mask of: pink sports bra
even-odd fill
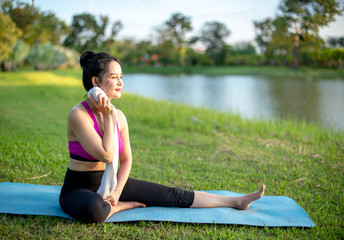
[[[94,157],[87,153],[80,143],[81,142],[75,141],[68,141],[68,145],[70,154],[70,158],[81,161],[99,162],[97,161],[100,161],[94,158]],[[82,103],[85,108],[92,119],[94,123],[94,127],[99,136],[102,138],[98,124],[94,115],[86,101],[82,102]],[[122,152],[123,148],[123,142],[120,133],[117,121],[116,124],[118,135],[119,150],[119,154]]]

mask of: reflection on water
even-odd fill
[[[344,80],[338,80],[316,79],[318,80],[270,78],[251,76],[214,76],[196,75],[168,76],[148,74],[126,74],[124,80],[124,90],[128,92],[135,93],[142,96],[171,101],[185,103],[193,106],[211,108],[221,111],[230,111],[238,113],[247,118],[259,117],[260,118],[268,118],[271,116],[277,118],[290,117],[300,119],[304,119],[308,121],[319,122],[326,127],[344,130],[344,108],[341,103],[344,103]]]

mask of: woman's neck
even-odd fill
[[[90,108],[93,113],[98,114],[99,112],[95,106],[90,98],[89,98],[87,99],[86,100],[86,101]]]

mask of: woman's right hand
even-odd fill
[[[95,107],[101,114],[105,115],[112,112],[112,109],[111,104],[109,99],[100,95],[98,95],[98,99],[97,102],[91,94],[90,100],[91,98],[92,103]]]

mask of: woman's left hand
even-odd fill
[[[116,206],[118,202],[120,197],[120,193],[117,193],[119,192],[115,190],[106,200],[108,200],[111,204],[112,206]]]

